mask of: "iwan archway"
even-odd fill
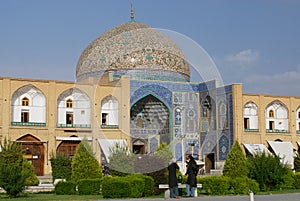
[[[132,105],[130,112],[130,132],[132,145],[131,146],[133,150],[137,150],[137,142],[144,142],[138,144],[138,150],[143,150],[143,153],[150,153],[155,152],[160,144],[164,142],[168,144],[170,143],[170,112],[167,106],[160,100],[156,97],[150,94],[142,98]]]

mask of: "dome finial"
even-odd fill
[[[134,13],[133,4],[131,0],[131,21],[135,21],[134,18]]]

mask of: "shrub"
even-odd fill
[[[134,162],[133,157],[134,155],[132,154],[127,146],[123,146],[117,143],[114,145],[116,146],[111,149],[110,150],[109,164],[111,175],[116,176],[126,176],[126,175],[134,173]]]
[[[228,155],[224,165],[223,171],[223,175],[226,176],[233,178],[242,177],[247,177],[247,175],[249,171],[247,165],[247,161],[246,157],[241,148],[238,142],[236,141],[232,147]]]
[[[101,179],[84,179],[83,180],[79,180],[78,185],[78,191],[79,195],[95,195],[100,194]]]
[[[257,155],[253,157],[248,157],[247,161],[248,161],[249,174],[249,178],[256,180],[259,184],[260,191],[275,190],[282,188],[290,188],[287,186],[292,186],[286,182],[291,182],[291,171],[286,164],[282,164],[279,157],[264,153],[263,154]]]
[[[37,186],[39,183],[39,181],[35,173],[34,167],[33,166],[29,161],[25,160],[23,160],[22,169],[22,174],[25,179],[25,185],[28,186]]]
[[[151,196],[153,192],[154,188],[154,181],[152,177],[146,175],[140,174],[133,174],[135,175],[130,175],[126,177],[130,179],[132,178],[135,179],[137,178],[142,179],[143,182],[142,187],[143,185],[142,194],[143,198],[144,196],[148,197],[146,196]]]
[[[15,142],[9,142],[8,143],[6,139],[4,141],[4,145],[2,146],[2,150],[0,153],[0,187],[2,187],[6,192],[9,197],[16,197],[24,190],[25,186],[25,174],[23,170],[23,164],[25,159],[23,157],[20,144],[19,144]]]
[[[298,152],[294,158],[294,169],[296,172],[300,172],[300,155]]]
[[[72,195],[76,194],[76,184],[73,182],[65,182],[62,181],[58,182],[55,186],[55,193],[58,195]]]
[[[296,172],[294,176],[294,188],[299,189],[300,189],[300,172]]]
[[[202,188],[210,195],[224,195],[229,194],[230,182],[230,178],[223,176],[214,176],[210,177],[205,177],[200,180],[200,183],[202,183]]]
[[[136,177],[138,176],[133,175],[132,176],[128,176],[123,179],[126,179],[130,184],[130,189],[131,187],[130,193],[131,191],[130,197],[133,198],[139,198],[143,196],[144,188],[145,184],[144,186],[144,180],[141,178]]]
[[[131,189],[130,182],[127,180],[121,177],[104,177],[102,183],[102,192],[103,198],[126,198],[130,197],[131,193]]]
[[[56,156],[51,158],[50,160],[51,164],[53,181],[56,179],[63,179],[70,180],[72,172],[71,161],[71,160],[69,157],[62,153],[58,153]]]
[[[249,189],[250,190],[254,193],[257,193],[259,190],[259,184],[254,180],[247,178],[234,178],[230,179],[230,192],[233,194],[237,194],[241,195],[241,194],[245,195],[249,193]]]
[[[79,145],[72,161],[72,173],[71,178],[76,184],[79,180],[84,179],[101,179],[102,175],[102,172],[99,164],[93,154],[92,149],[87,140],[83,140]]]

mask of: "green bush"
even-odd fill
[[[230,178],[223,176],[214,176],[210,177],[207,177],[201,178],[199,183],[202,183],[202,187],[204,191],[205,190],[208,195],[225,195],[229,194],[230,182]]]
[[[283,188],[287,189],[291,187],[293,182],[291,182],[292,180],[291,170],[289,168],[286,164],[282,164],[279,157],[264,153],[263,154],[257,155],[253,157],[248,157],[247,159],[249,171],[249,178],[256,180],[259,184],[260,189],[261,191],[276,190]]]
[[[300,189],[300,172],[296,172],[294,176],[294,188],[299,189]]]
[[[5,137],[4,143],[2,147],[2,151],[0,153],[0,187],[4,189],[9,197],[17,197],[24,189],[26,184],[25,181],[25,173],[23,170],[24,159],[21,150],[21,145],[15,142],[8,142]]]
[[[23,161],[22,168],[22,174],[25,179],[25,185],[28,186],[37,186],[39,183],[39,181],[35,173],[34,167],[33,166],[29,161],[24,159]]]
[[[130,197],[131,193],[131,185],[129,181],[121,177],[104,177],[102,183],[102,192],[103,198],[126,198]]]
[[[246,178],[249,171],[247,165],[247,159],[239,143],[236,141],[232,147],[226,159],[223,170],[223,175],[226,176],[233,178],[244,177]]]
[[[131,187],[130,193],[131,191],[130,197],[133,198],[141,198],[143,196],[144,190],[144,181],[143,179],[138,177],[134,175],[130,176],[128,176],[123,179],[126,179],[130,184],[130,189]]]
[[[78,185],[78,191],[79,195],[95,195],[100,194],[101,180],[102,179],[82,179],[84,180],[79,180]]]
[[[82,140],[78,147],[74,156],[72,160],[72,173],[71,178],[76,184],[79,180],[84,179],[101,179],[102,175],[102,172],[99,164],[94,155],[91,147],[87,140]]]
[[[241,195],[245,195],[249,193],[249,189],[250,190],[254,193],[257,193],[259,190],[259,184],[254,180],[247,178],[233,178],[235,179],[230,179],[230,193],[232,194]]]
[[[76,194],[76,184],[73,182],[65,182],[62,181],[58,182],[55,186],[55,193],[58,195],[72,195]]]
[[[51,164],[53,181],[56,179],[64,179],[68,180],[71,178],[72,170],[71,164],[71,160],[69,157],[62,153],[58,153],[56,156],[51,158],[50,160]]]
[[[142,195],[144,197],[151,196],[153,192],[154,188],[154,181],[152,177],[146,175],[140,174],[133,174],[135,175],[130,175],[126,177],[130,179],[132,178],[135,179],[137,178],[142,179],[143,183],[142,186],[143,184]]]

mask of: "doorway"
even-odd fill
[[[215,169],[215,160],[214,153],[210,153],[206,155],[205,158],[205,172],[209,174],[210,174],[211,169]]]

